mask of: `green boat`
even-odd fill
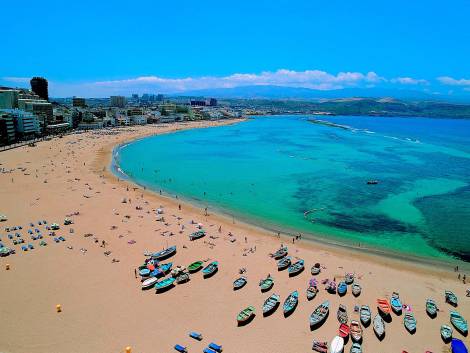
[[[255,317],[255,309],[253,306],[249,306],[241,311],[238,315],[237,318],[238,323],[241,324],[245,323],[246,322],[252,318],[254,315]]]
[[[206,233],[204,230],[201,230],[197,231],[193,233],[189,236],[189,239],[192,241],[203,237],[207,234]]]
[[[426,311],[428,315],[432,318],[436,317],[437,313],[437,306],[434,300],[432,299],[427,299],[426,302]]]
[[[192,263],[188,266],[188,271],[191,273],[196,272],[202,268],[203,266],[203,261],[196,261]]]
[[[452,324],[461,334],[466,335],[467,335],[468,331],[468,327],[467,322],[463,317],[462,315],[455,311],[451,311],[450,314],[450,320]]]
[[[273,287],[274,281],[274,279],[270,276],[269,275],[266,279],[262,280],[260,280],[259,285],[260,287],[262,292],[265,292],[269,290]]]
[[[174,282],[175,282],[175,278],[171,277],[169,277],[159,281],[155,284],[155,288],[157,291],[165,289],[169,287],[173,286]]]
[[[453,331],[451,327],[447,325],[442,325],[440,329],[441,336],[444,342],[446,342],[446,343],[450,341],[452,337]]]
[[[213,261],[202,270],[204,278],[205,277],[209,277],[216,273],[218,270],[218,263],[217,261]]]
[[[415,332],[416,330],[417,325],[417,321],[413,313],[408,312],[406,313],[405,313],[403,321],[405,328],[411,333]]]
[[[455,307],[457,307],[458,303],[458,299],[456,295],[451,291],[447,291],[446,289],[445,294],[445,301],[451,305]]]

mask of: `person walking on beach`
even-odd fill
[[[135,278],[137,278],[137,269],[135,268],[134,270]]]
[[[181,204],[179,204],[178,207],[179,211],[181,211]]]

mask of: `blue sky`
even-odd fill
[[[210,0],[137,1],[26,1],[2,1],[3,50],[0,65],[0,84],[24,86],[30,76],[39,75],[49,78],[52,94],[58,96],[77,94],[103,96],[117,92],[152,90],[166,92],[188,90],[218,86],[227,87],[249,84],[273,84],[325,89],[387,85],[456,94],[470,91],[470,2],[466,0],[444,2],[432,0],[401,1],[285,0],[218,1]],[[371,73],[378,78],[371,81]]]

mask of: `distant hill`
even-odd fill
[[[288,87],[268,85],[256,85],[254,86],[242,86],[230,88],[217,88],[188,91],[178,94],[179,96],[198,97],[212,97],[226,99],[330,99],[359,97],[368,98],[375,98],[392,97],[397,99],[414,100],[449,101],[466,102],[470,102],[470,96],[466,96],[452,97],[448,95],[431,94],[422,91],[406,89],[376,87],[366,88],[350,88],[331,90],[320,90],[298,87]]]

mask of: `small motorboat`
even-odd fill
[[[309,286],[306,291],[307,296],[307,300],[311,300],[314,299],[318,292],[318,288],[314,286]]]
[[[255,316],[255,309],[253,306],[249,306],[241,311],[237,316],[237,322],[240,324],[242,324],[246,322]]]
[[[359,284],[355,282],[355,283],[352,284],[352,294],[356,297],[358,297],[361,293],[362,289],[360,285],[361,284]]]
[[[313,351],[321,353],[327,353],[328,351],[328,344],[327,342],[314,340],[313,342],[312,349]]]
[[[189,240],[191,241],[195,241],[193,240],[199,239],[205,236],[206,234],[207,233],[203,230],[199,230],[199,231],[194,232],[189,235]]]
[[[188,282],[190,279],[189,273],[185,272],[181,272],[175,277],[177,285],[178,284],[182,284]]]
[[[391,308],[389,303],[387,299],[381,298],[379,299],[377,299],[377,306],[378,310],[384,314],[386,316],[390,315],[391,311]]]
[[[403,306],[400,300],[399,293],[397,292],[393,292],[390,300],[390,304],[392,309],[397,315],[401,314],[403,307]]]
[[[161,251],[150,254],[150,256],[152,259],[159,260],[163,260],[172,256],[176,253],[176,246],[172,246],[168,248]]]
[[[426,311],[428,315],[432,318],[435,318],[437,315],[438,308],[434,300],[432,299],[427,299],[426,302]]]
[[[409,312],[406,312],[404,316],[403,322],[405,327],[408,331],[408,332],[413,333],[416,331],[417,325],[417,321],[413,313]]]
[[[348,286],[347,286],[346,282],[342,281],[338,283],[337,290],[338,295],[343,296],[346,294]]]
[[[277,250],[275,253],[271,254],[272,257],[277,260],[282,258],[286,256],[288,253],[288,248],[285,246]]]
[[[340,304],[337,313],[337,318],[340,323],[344,323],[344,324],[348,322],[348,316],[346,307],[344,305]]]
[[[238,278],[233,282],[233,289],[236,290],[240,289],[246,285],[247,283],[247,278],[244,276],[242,276]]]
[[[445,301],[451,305],[455,307],[459,306],[458,305],[458,299],[456,295],[451,291],[446,290],[445,293]]]
[[[287,268],[291,265],[291,258],[292,257],[288,256],[281,259],[277,262],[278,271],[281,271]]]
[[[380,315],[381,314],[376,314],[373,321],[373,327],[374,331],[378,338],[382,338],[384,336],[385,332],[385,325],[384,321]]]
[[[352,320],[350,326],[350,333],[351,337],[354,342],[360,342],[362,338],[362,327],[358,321],[356,320]]]
[[[349,336],[350,332],[350,328],[347,324],[341,323],[339,329],[339,336],[343,338],[344,339]]]
[[[367,185],[376,185],[380,182],[377,180],[368,180],[367,183]]]
[[[292,313],[295,309],[297,306],[298,302],[298,298],[299,294],[297,290],[296,290],[289,295],[284,302],[283,307],[284,315],[288,315]]]
[[[304,270],[304,260],[298,260],[298,261],[290,265],[288,269],[289,276],[294,276],[300,273]]]
[[[153,287],[158,282],[158,278],[154,277],[151,277],[146,279],[141,283],[141,287],[143,290],[146,289]]]
[[[329,301],[325,301],[316,308],[312,313],[310,317],[310,324],[311,328],[317,327],[321,325],[325,321],[328,316],[329,312]]]
[[[312,266],[311,270],[311,274],[314,275],[318,275],[321,271],[321,267],[320,263],[316,263]]]
[[[264,303],[262,309],[264,317],[265,316],[272,313],[278,306],[279,304],[280,296],[277,294],[272,294],[271,296],[266,299]]]
[[[343,352],[344,346],[344,340],[343,338],[339,336],[335,336],[332,341],[330,345],[330,352],[333,353],[339,353]]]
[[[451,311],[450,314],[450,320],[452,324],[461,334],[466,335],[468,334],[468,327],[467,322],[463,317],[461,314],[456,311]]]
[[[155,288],[158,291],[166,289],[173,286],[175,281],[175,278],[171,277],[169,277],[157,282],[156,281]]]
[[[325,287],[325,288],[328,292],[332,294],[336,293],[336,282],[334,281],[328,281]]]
[[[353,273],[346,273],[345,276],[345,282],[347,285],[351,285],[354,281],[355,276],[354,275]]]
[[[452,338],[453,332],[453,330],[450,326],[443,324],[440,329],[441,337],[445,343],[449,342]]]
[[[353,343],[350,349],[350,353],[362,353],[362,348],[360,344],[358,343]]]
[[[367,326],[370,323],[371,319],[371,311],[369,306],[365,305],[362,305],[360,309],[360,319],[362,323],[362,324]]]
[[[259,285],[262,292],[265,292],[269,290],[273,287],[274,283],[274,279],[270,276],[269,275],[266,279],[260,280]]]
[[[214,261],[210,263],[202,270],[203,276],[205,278],[207,278],[215,274],[218,270],[218,261]]]
[[[196,261],[192,263],[188,266],[188,270],[191,274],[192,273],[199,271],[203,266],[203,261]]]

